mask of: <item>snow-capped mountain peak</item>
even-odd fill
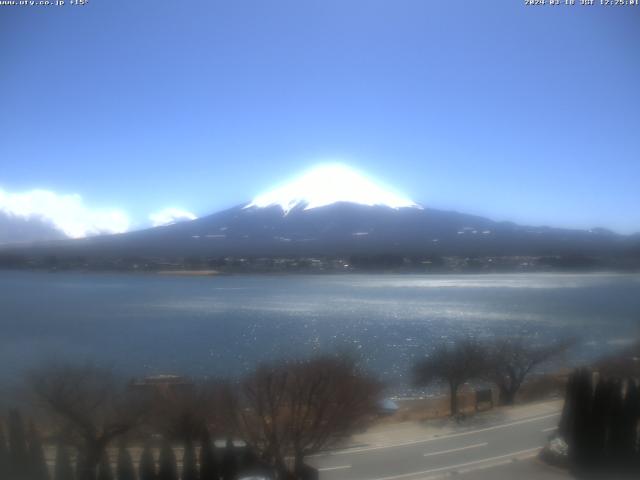
[[[423,209],[420,205],[407,198],[383,188],[352,168],[342,164],[322,164],[310,170],[289,183],[256,197],[243,208],[259,207],[280,206],[285,214],[299,206],[304,206],[305,210],[326,206],[338,202],[347,202],[370,206],[385,206],[396,209],[403,208],[414,208]]]

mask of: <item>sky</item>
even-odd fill
[[[0,6],[0,209],[66,216],[76,232],[118,231],[158,224],[179,216],[200,216],[245,202],[319,163],[342,162],[428,207],[451,209],[529,224],[585,228],[600,226],[624,233],[640,231],[640,6],[526,6],[519,0],[464,2],[417,0],[192,0],[188,1],[90,0],[83,6]]]

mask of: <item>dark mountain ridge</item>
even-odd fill
[[[366,206],[353,203],[341,202],[307,210],[301,205],[285,214],[279,206],[246,208],[239,206],[191,221],[121,234],[0,248],[0,252],[24,255],[33,258],[54,255],[58,257],[119,258],[135,257],[172,259],[191,257],[261,257],[374,255],[378,254],[464,256],[542,256],[567,255],[609,256],[635,254],[640,250],[639,235],[625,236],[602,229],[584,230],[523,226],[510,222],[498,222],[485,218],[452,211],[412,208],[395,209],[384,206]]]
[[[38,241],[44,241],[57,240],[67,238],[63,232],[57,229],[54,225],[42,218],[36,217],[24,217],[0,211],[0,247],[7,244],[32,243]]]

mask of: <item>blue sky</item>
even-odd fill
[[[84,7],[0,7],[0,187],[8,196],[38,188],[61,194],[79,194],[86,209],[119,209],[129,215],[133,228],[148,223],[148,214],[174,206],[202,215],[245,201],[321,161],[347,162],[424,205],[486,215],[495,219],[573,227],[605,226],[622,232],[640,231],[640,7],[525,7],[523,1],[459,2],[417,0],[215,1],[90,0]]]

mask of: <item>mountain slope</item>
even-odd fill
[[[25,217],[14,215],[0,211],[0,245],[7,244],[13,244],[48,241],[67,238],[67,236],[53,225],[37,217]]]
[[[44,244],[35,247],[12,250],[28,256],[54,256],[120,259],[141,257],[166,260],[190,257],[336,256],[382,254],[471,256],[611,255],[627,252],[630,246],[639,244],[637,240],[600,229],[588,231],[522,226],[507,222],[497,222],[481,217],[427,208],[372,181],[357,171],[341,164],[324,164],[310,170],[299,177],[255,198],[249,203],[194,220],[125,234],[102,236]]]
[[[90,256],[107,258],[142,257],[182,258],[193,256],[215,257],[230,256],[285,256],[296,255],[311,256],[392,253],[407,255],[558,255],[574,254],[603,255],[624,251],[631,242],[630,238],[602,230],[588,231],[522,226],[507,222],[497,222],[481,217],[432,209],[404,208],[396,209],[385,206],[369,206],[350,203],[337,203],[307,210],[302,204],[285,213],[280,206],[262,207],[236,207],[191,221],[129,233],[56,242],[28,249],[28,253],[35,255]]]

